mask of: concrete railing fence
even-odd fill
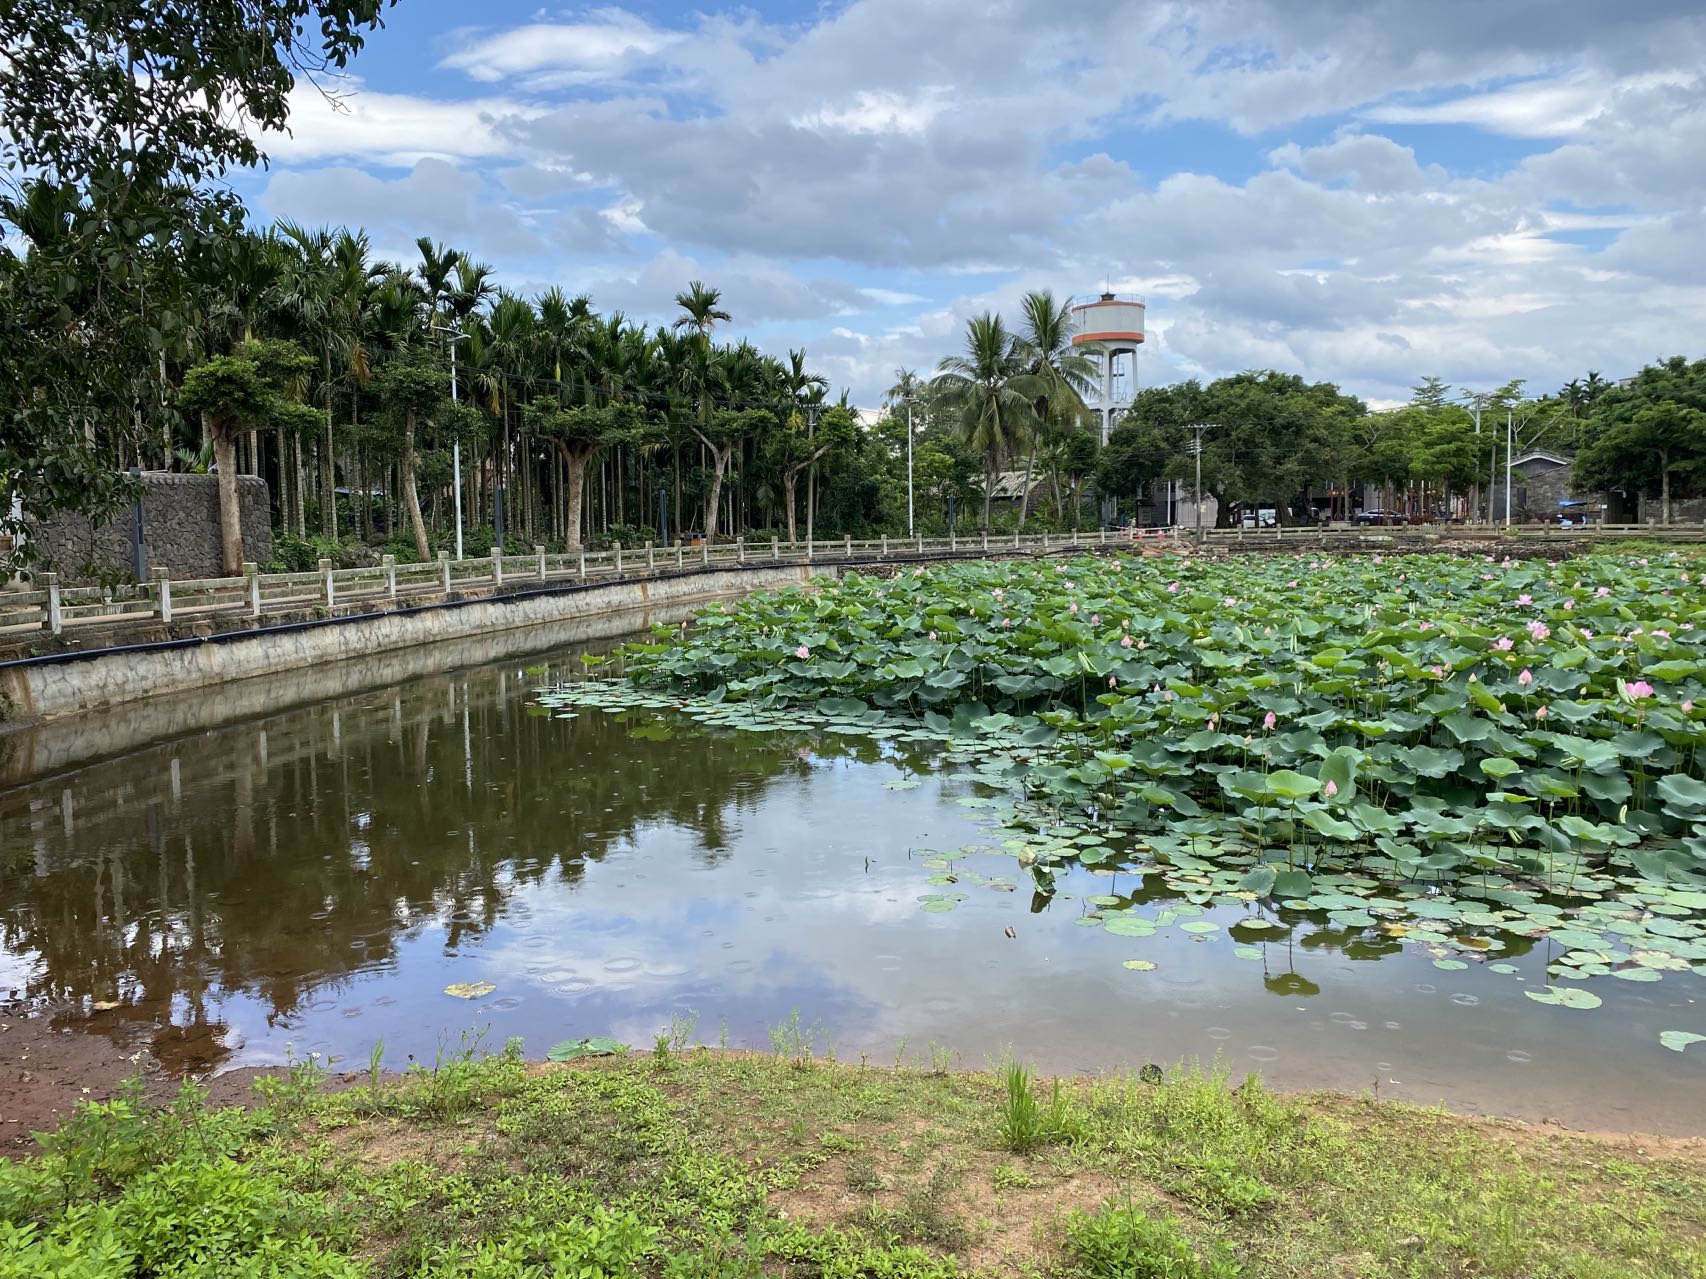
[[[261,573],[250,563],[240,577],[171,580],[164,569],[155,568],[146,583],[111,587],[61,585],[56,574],[40,573],[22,590],[0,592],[0,637],[41,633],[62,636],[83,628],[129,621],[162,623],[241,616],[257,621],[274,614],[370,608],[373,612],[460,595],[470,596],[559,585],[641,579],[757,563],[783,564],[908,562],[923,558],[1069,553],[1102,545],[1186,545],[1198,537],[1196,529],[1177,528],[1026,534],[995,540],[983,532],[945,538],[820,539],[807,542],[770,541],[766,552],[741,540],[713,545],[627,548],[555,554],[540,546],[525,554],[490,553],[456,561],[441,551],[436,561],[402,564],[389,555],[373,567],[335,568],[324,559],[310,572]],[[1593,525],[1580,528],[1518,527],[1435,526],[1238,528],[1201,530],[1202,543],[1215,546],[1327,545],[1349,542],[1483,541],[1517,548],[1551,541],[1588,539],[1609,544],[1640,538],[1679,542],[1706,542],[1706,525]]]

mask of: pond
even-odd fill
[[[967,800],[990,792],[931,744],[812,731],[734,732],[654,710],[552,712],[534,701],[538,687],[583,673],[579,652],[567,651],[404,682],[203,731],[0,792],[0,984],[54,1008],[57,1023],[197,1073],[317,1054],[334,1065],[363,1066],[378,1040],[391,1067],[518,1035],[536,1057],[561,1040],[604,1035],[645,1048],[671,1026],[699,1042],[770,1051],[776,1039],[850,1060],[981,1065],[1010,1048],[1048,1071],[1102,1071],[1201,1057],[1288,1087],[1330,1087],[1603,1129],[1706,1132],[1699,1056],[1662,1049],[1661,1029],[1699,1026],[1706,978],[1682,971],[1650,984],[1596,982],[1604,1002],[1590,1011],[1534,1004],[1562,945],[1510,946],[1502,975],[1480,964],[1441,969],[1418,948],[1370,943],[1319,914],[1275,913],[1268,928],[1230,930],[1252,910],[1182,902],[1157,878],[1074,863],[1058,868],[1045,894]],[[1174,924],[1137,937],[1079,925],[1111,901]],[[444,993],[454,983],[490,983],[492,992],[468,1001]]]

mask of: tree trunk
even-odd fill
[[[993,494],[998,472],[995,468],[996,464],[996,459],[992,456],[986,460],[986,473],[985,496],[983,518],[983,525],[986,530],[991,526],[991,517]]]
[[[555,441],[566,472],[566,490],[564,505],[565,545],[570,552],[578,550],[583,544],[581,531],[586,469],[596,449],[572,448],[562,441]]]
[[[786,511],[787,539],[790,544],[796,541],[796,490],[798,474],[798,469],[788,468],[783,473],[784,506]]]
[[[1671,522],[1671,510],[1670,481],[1668,461],[1669,448],[1661,448],[1659,452],[1661,475],[1661,516],[1663,524],[1668,526]]]
[[[418,496],[416,481],[416,412],[412,406],[405,410],[403,456],[400,464],[402,496],[413,530],[418,557],[422,563],[430,559],[429,545]]]
[[[212,422],[203,414],[203,428],[211,437],[216,468],[222,554],[222,568],[225,576],[233,577],[241,575],[244,555],[237,477],[236,441],[232,432],[222,424]]]
[[[714,542],[718,519],[724,474],[733,450],[733,441],[718,447],[712,447],[713,476],[705,507],[705,535],[707,542]]]
[[[1023,530],[1028,512],[1028,502],[1036,451],[1036,440],[1034,432],[1028,457],[1019,513],[1018,530]]]

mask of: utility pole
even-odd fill
[[[1191,448],[1195,459],[1195,489],[1194,512],[1195,536],[1198,543],[1202,542],[1204,536],[1202,522],[1201,502],[1202,494],[1201,471],[1201,459],[1204,447],[1203,434],[1214,425],[1210,423],[1192,423],[1187,428],[1196,434]]]

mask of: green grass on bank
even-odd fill
[[[150,1114],[134,1097],[85,1107],[33,1159],[0,1165],[0,1275],[6,1279],[267,1276],[598,1277],[876,1276],[905,1279],[981,1274],[1165,1279],[1290,1276],[1554,1276],[1584,1279],[1706,1275],[1706,1154],[1696,1146],[1650,1149],[1346,1098],[1286,1098],[1201,1074],[1041,1084],[1013,1070],[1002,1076],[938,1074],[697,1051],[670,1052],[540,1068],[512,1053],[394,1079],[362,1079],[329,1096],[309,1073],[267,1083],[257,1109],[209,1110],[191,1087],[170,1108]]]

